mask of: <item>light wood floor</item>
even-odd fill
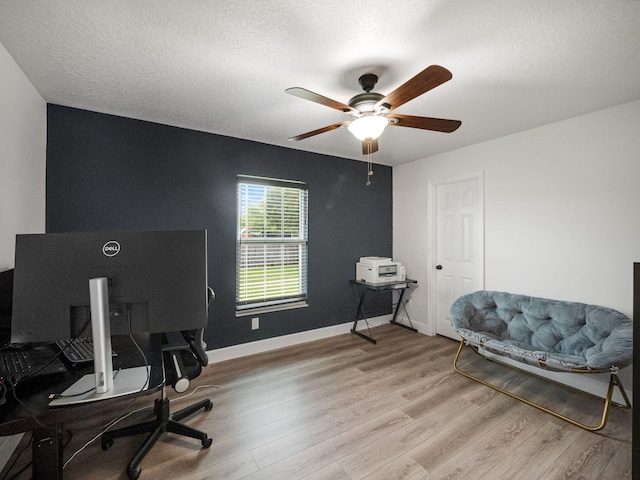
[[[215,442],[209,449],[201,449],[199,442],[168,435],[149,453],[142,465],[141,479],[240,479],[315,480],[472,479],[476,480],[529,479],[623,480],[631,478],[631,411],[613,407],[607,427],[598,433],[584,431],[454,373],[452,362],[458,343],[442,337],[427,337],[391,325],[374,329],[377,346],[349,334],[210,365],[194,384],[201,385],[217,384],[220,388],[201,388],[190,398],[173,401],[174,410],[202,398],[212,398],[213,410],[195,416],[187,423],[208,432]],[[595,413],[602,407],[600,402],[479,358],[468,350],[460,365],[529,397],[544,401],[546,405],[597,423]],[[103,452],[98,440],[76,456],[63,471],[65,479],[124,479],[126,464],[143,437],[117,439],[113,447]],[[109,411],[103,416],[80,420],[69,428],[75,433],[65,451],[65,460],[99,431],[99,426],[115,412]],[[117,426],[149,419],[149,409],[129,417]],[[149,404],[152,397],[138,399],[129,409]],[[29,449],[17,462],[18,467],[30,458]],[[28,472],[17,478],[31,478]]]

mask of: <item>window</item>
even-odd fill
[[[244,176],[239,176],[237,188],[237,236],[236,307],[237,315],[250,314],[260,311],[278,310],[306,305],[307,291],[307,251],[308,247],[307,208],[307,189],[305,183]]]

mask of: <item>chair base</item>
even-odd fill
[[[536,408],[555,417],[586,430],[594,432],[602,429],[606,424],[608,418],[609,406],[612,404],[619,407],[626,408],[631,408],[630,402],[622,384],[617,376],[616,372],[611,371],[607,394],[604,400],[604,405],[601,420],[599,424],[594,426],[590,426],[577,421],[524,398],[512,392],[510,392],[476,377],[459,369],[457,363],[465,341],[462,340],[455,357],[453,365],[456,372],[468,378],[526,404]],[[625,401],[625,405],[616,403],[612,401],[613,392],[616,385]],[[479,353],[473,345],[469,345],[476,353],[489,360],[488,358]],[[502,365],[509,366],[500,362],[496,362]]]
[[[149,434],[127,466],[127,474],[129,479],[134,480],[140,476],[141,471],[140,464],[142,460],[164,433],[173,433],[201,440],[202,448],[209,448],[213,442],[206,433],[183,424],[180,421],[202,409],[207,412],[212,409],[212,402],[208,399],[198,402],[172,414],[170,412],[170,404],[168,398],[155,399],[154,412],[156,417],[154,420],[103,433],[101,441],[102,449],[106,450],[112,446],[115,438],[145,433]]]

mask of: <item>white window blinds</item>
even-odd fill
[[[304,183],[243,176],[239,176],[237,188],[237,257],[236,280],[236,310],[242,310],[307,301],[307,253],[308,235],[307,208],[308,198],[307,189]]]

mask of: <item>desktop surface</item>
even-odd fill
[[[43,423],[53,428],[76,417],[90,413],[94,408],[105,408],[107,400],[102,400],[86,403],[80,406],[50,408],[50,401],[85,375],[93,372],[93,365],[69,367],[66,372],[47,376],[42,376],[22,382],[17,387],[15,393],[20,402],[16,400],[11,392],[7,394],[6,403],[0,407],[0,437],[32,430],[39,427],[39,423]],[[162,363],[161,336],[157,334],[135,334],[134,337],[143,350],[150,366],[149,387],[134,394],[142,395],[158,391],[164,385],[164,376]],[[129,336],[113,336],[113,349],[119,352],[118,356],[114,358],[114,369],[140,367],[145,363]]]
[[[361,286],[371,290],[385,290],[405,288],[409,284],[417,284],[417,280],[409,279],[403,280],[397,280],[386,282],[371,283],[359,280],[350,280],[351,285],[352,284]]]

